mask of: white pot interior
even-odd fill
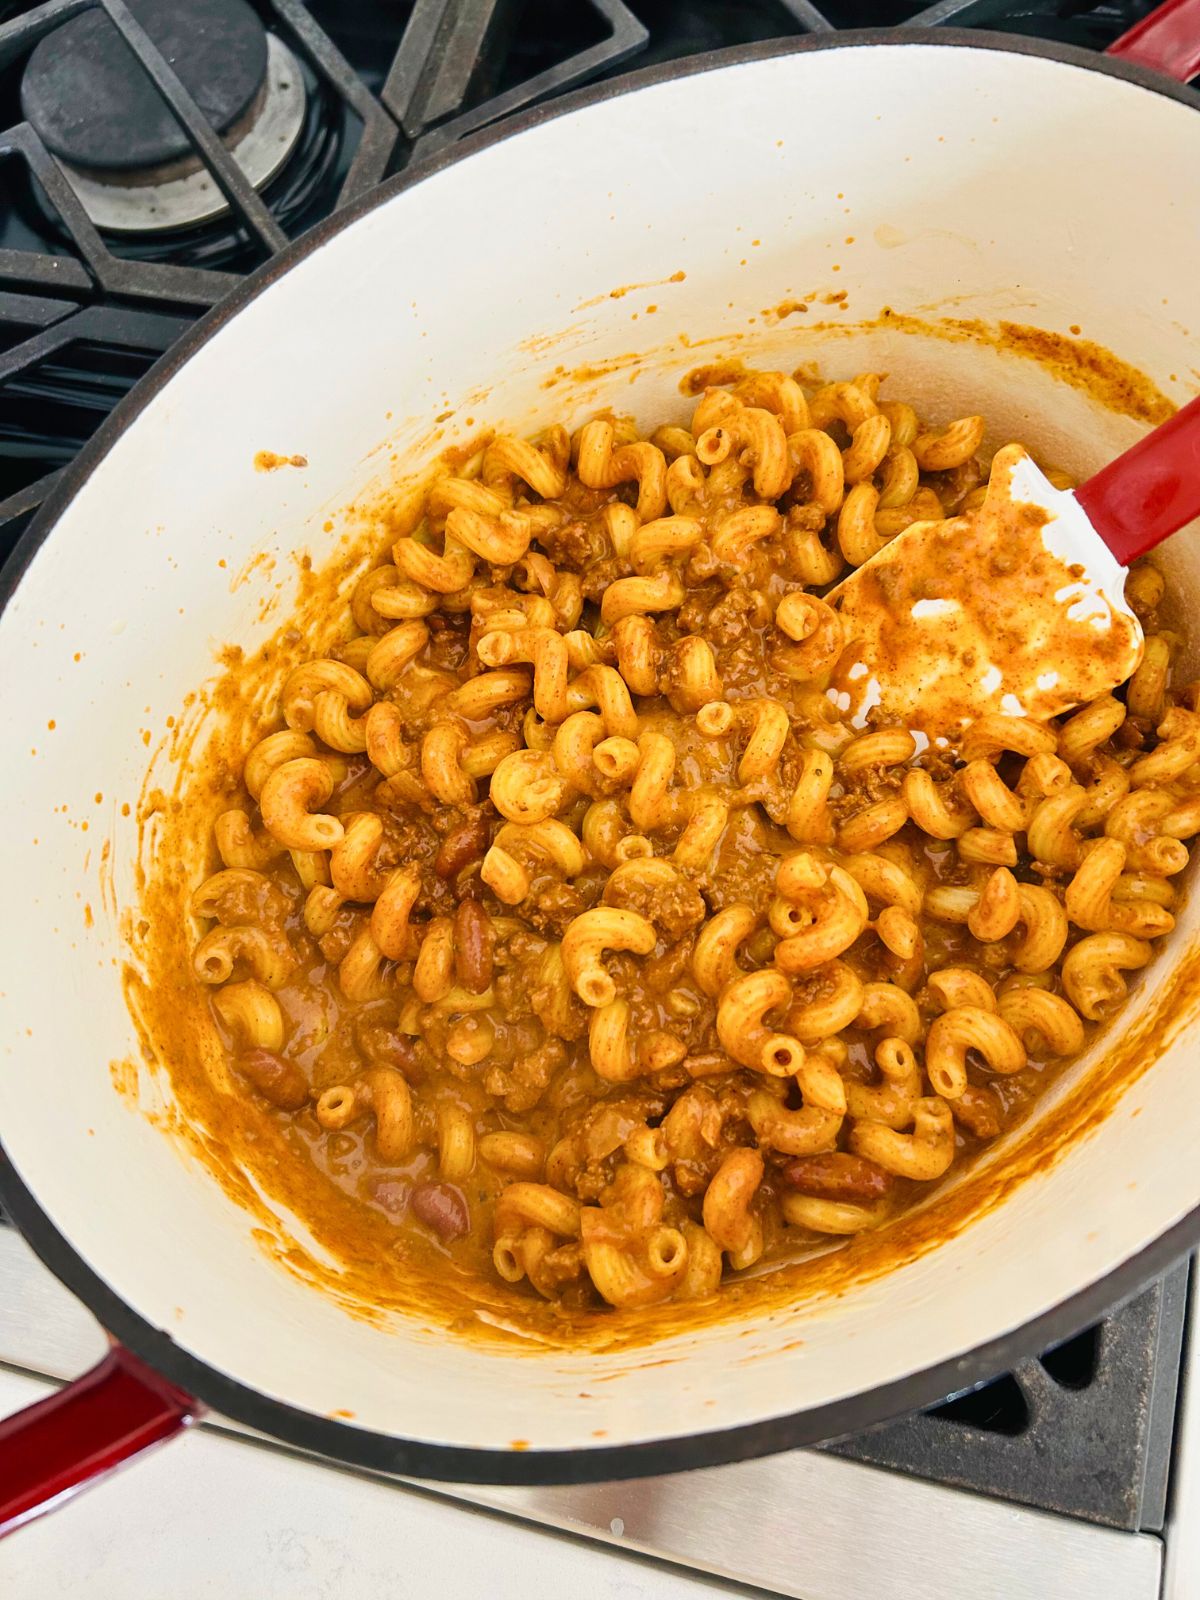
[[[1200,306],[1200,121],[1180,102],[1076,66],[980,48],[884,43],[787,55],[678,79],[541,122],[406,190],[332,237],[220,328],[119,438],[38,552],[0,626],[6,871],[0,1132],[19,1174],[80,1255],[144,1318],[217,1369],[300,1408],[413,1439],[486,1448],[587,1448],[720,1429],[819,1405],[945,1361],[1033,1318],[1126,1260],[1196,1205],[1200,1104],[1191,1081],[1196,1036],[1191,1023],[1086,1136],[953,1238],[840,1297],[799,1302],[606,1357],[471,1344],[399,1318],[382,1325],[357,1318],[277,1266],[251,1238],[251,1221],[114,1083],[108,1064],[139,1059],[119,980],[122,911],[136,904],[134,808],[153,741],[215,670],[221,643],[259,644],[287,615],[299,550],[318,563],[371,544],[369,516],[338,513],[400,463],[504,421],[532,428],[609,404],[648,423],[688,414],[677,383],[689,368],[729,356],[771,367],[819,366],[828,377],[889,370],[892,390],[940,420],[977,410],[1057,463],[1086,473],[1146,427],[1008,347],[866,324],[886,306],[920,319],[1012,320],[1106,345],[1179,402],[1195,387]],[[1196,939],[1193,905],[1126,1015],[1150,1014]],[[1197,558],[1177,540],[1167,564],[1189,610],[1200,580]],[[139,1093],[161,1122],[168,1083],[142,1066]],[[255,472],[260,449],[307,456],[306,467]],[[845,290],[847,299],[779,317],[763,309]],[[1169,1001],[1179,1021],[1193,1004],[1179,982]]]

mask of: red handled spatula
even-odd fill
[[[847,643],[827,691],[853,725],[901,723],[924,737],[944,744],[976,717],[992,712],[1045,720],[1115,688],[1136,669],[1143,649],[1142,627],[1123,596],[1127,565],[1200,514],[1200,403],[1198,398],[1074,491],[1056,490],[1021,446],[1005,446],[994,458],[984,503],[966,516],[912,524],[825,597],[842,617]]]

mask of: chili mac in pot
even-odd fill
[[[336,608],[337,639],[278,678],[275,642],[215,690],[256,705],[181,786],[175,826],[189,832],[215,810],[210,868],[186,902],[198,935],[189,957],[197,992],[180,996],[178,945],[149,934],[138,1012],[207,1125],[250,1124],[263,1154],[241,1157],[268,1190],[286,1165],[290,1202],[335,1255],[373,1262],[373,1304],[483,1300],[557,1342],[595,1327],[599,1310],[694,1306],[699,1319],[720,1313],[725,1279],[890,1227],[1019,1125],[1058,1076],[1120,1012],[1128,980],[1173,932],[1179,884],[1200,819],[1196,686],[1181,680],[1167,581],[1148,560],[1125,583],[1148,638],[1128,683],[1051,722],[989,713],[934,744],[900,724],[845,722],[828,684],[845,646],[842,618],[819,595],[913,521],[937,521],[962,540],[988,494],[978,414],[930,427],[874,373],[805,388],[785,371],[746,370],[726,385],[707,383],[687,419],[647,427],[607,414],[527,438],[501,430],[442,461],[383,512],[389,543]],[[180,920],[178,856],[167,831],[144,900],[152,928]],[[918,582],[940,596],[950,579],[932,567]]]
[[[1020,441],[1063,483],[1088,475],[1190,396],[1199,305],[1184,147],[1199,138],[1191,98],[1124,69],[951,37],[762,52],[572,103],[393,188],[233,297],[116,419],[44,514],[0,626],[11,905],[3,998],[3,1196],[36,1247],[134,1352],[202,1401],[308,1448],[416,1475],[510,1479],[623,1476],[756,1453],[853,1429],[965,1386],[1132,1288],[1193,1236],[1197,948],[1187,858],[1200,824],[1200,716],[1190,618],[1200,577],[1185,533],[1128,576],[1147,644],[1129,682],[1050,723],[995,716],[933,744],[896,725],[849,726],[826,689],[842,643],[827,589],[914,520],[970,529],[996,449]],[[685,157],[678,130],[702,126],[720,104],[719,152]],[[1151,243],[1162,290],[1135,309],[1126,299]],[[1103,200],[1075,181],[1084,156],[1107,174]],[[1077,195],[1069,250],[1056,223],[1066,191]],[[1172,172],[1173,209],[1145,175]]]

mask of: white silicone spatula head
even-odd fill
[[[1139,663],[1144,642],[1139,622],[1124,598],[1125,562],[1153,546],[1200,513],[1200,401],[1195,401],[1075,492],[1056,490],[1021,446],[1007,446],[996,454],[983,506],[964,517],[912,524],[826,597],[841,616],[847,642],[828,691],[853,724],[898,722],[929,739],[947,743],[970,722],[991,711],[1046,720],[1124,683]]]

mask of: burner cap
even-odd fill
[[[193,147],[134,54],[104,11],[90,9],[44,37],[30,56],[21,83],[21,105],[26,118],[53,153],[82,169],[121,171],[159,167],[194,153]],[[267,33],[255,12],[241,0],[127,0],[131,10],[217,130],[223,134],[248,112],[265,79],[267,63]]]

